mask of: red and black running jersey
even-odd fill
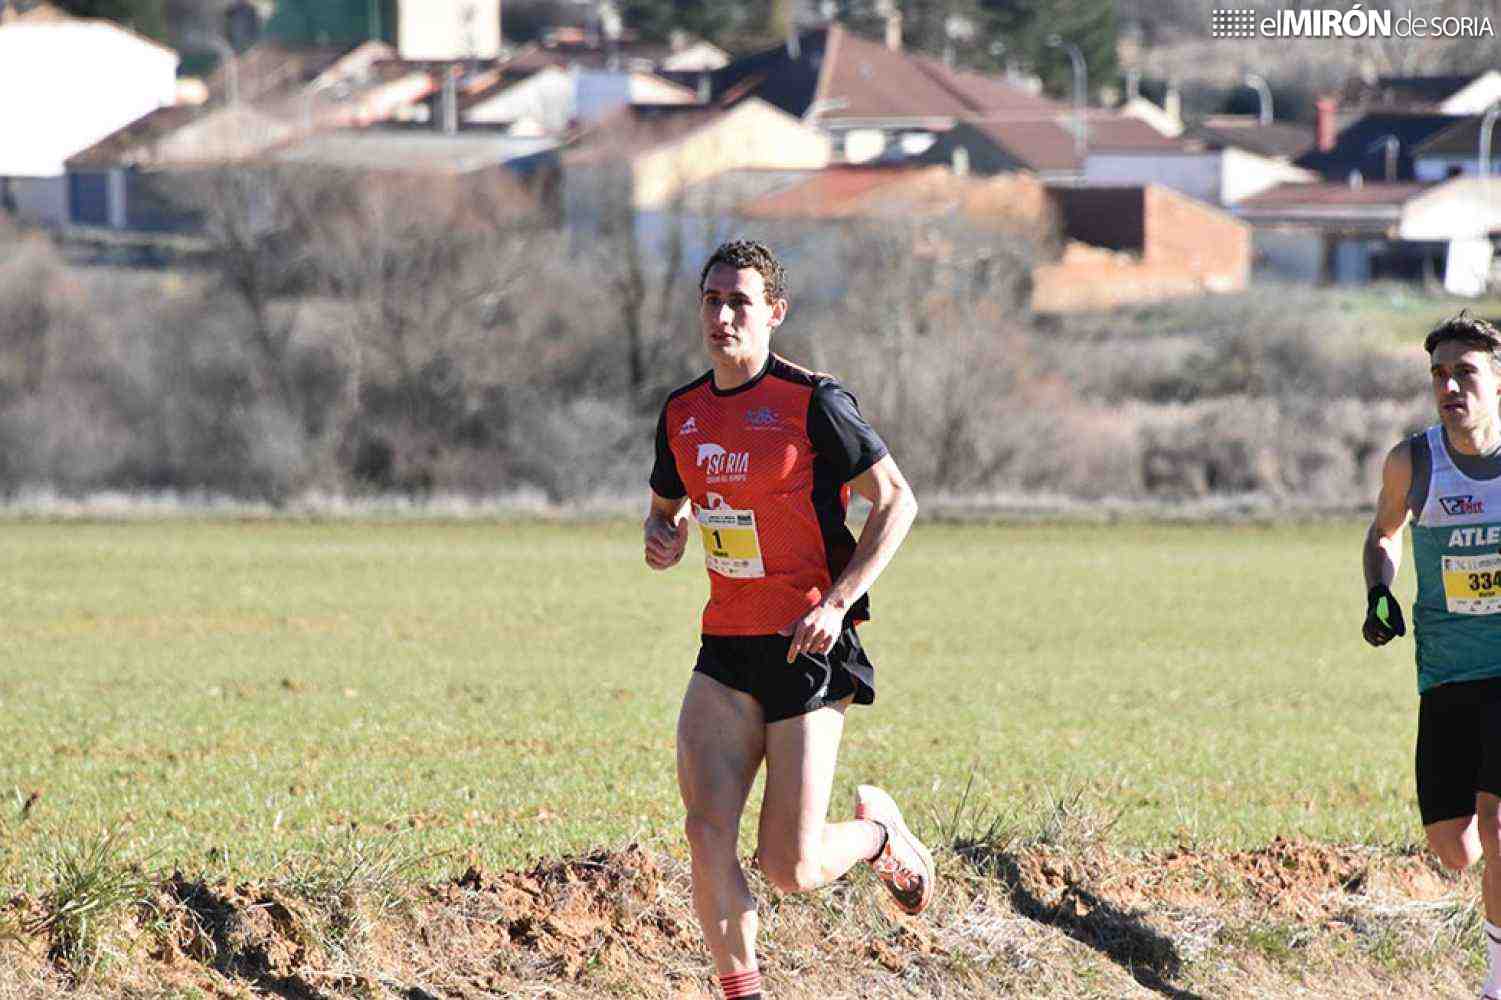
[[[653,492],[666,499],[689,498],[702,536],[711,588],[701,630],[708,635],[771,635],[789,626],[818,603],[851,559],[856,542],[845,523],[850,481],[888,454],[886,445],[860,414],[855,398],[831,376],[811,372],[772,354],[758,376],[730,391],[715,388],[712,371],[669,394],[656,431],[656,458],[650,481]],[[863,595],[845,615],[848,622],[869,619],[868,601]]]

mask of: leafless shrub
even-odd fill
[[[697,267],[717,239],[742,234],[768,239],[790,265],[792,311],[773,344],[785,356],[842,378],[923,495],[1053,494],[1077,497],[1192,498],[1248,492],[1293,500],[1350,505],[1373,496],[1387,448],[1429,418],[1420,367],[1401,354],[1370,349],[1371,337],[1316,292],[1282,291],[1278,310],[1256,295],[1213,298],[1046,321],[1026,312],[1030,269],[1043,250],[1025,233],[978,229],[957,220],[732,225],[677,203],[650,217],[617,205],[618,225],[587,233],[555,231],[503,182],[490,179],[359,178],[302,171],[236,172],[199,178],[213,250],[207,272],[158,274],[69,270],[47,243],[0,232],[9,252],[0,257],[0,491],[37,485],[66,493],[106,489],[211,491],[276,503],[298,494],[543,495],[555,502],[641,491],[656,411],[667,391],[706,368],[695,317]]]

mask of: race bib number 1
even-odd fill
[[[1442,557],[1442,571],[1447,609],[1450,613],[1483,615],[1501,612],[1501,554],[1465,556],[1446,555]]]
[[[765,576],[754,511],[726,509],[700,509],[696,512],[702,533],[707,569],[727,577],[738,578],[759,578]]]

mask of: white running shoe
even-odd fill
[[[903,821],[899,808],[887,793],[871,785],[857,786],[855,818],[874,821],[885,829],[887,835],[885,847],[870,863],[877,876],[890,892],[899,908],[911,915],[921,913],[931,901],[934,892],[935,872],[931,853],[912,834]]]

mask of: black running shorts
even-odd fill
[[[1475,814],[1475,795],[1481,791],[1501,796],[1501,677],[1440,685],[1421,694],[1415,760],[1417,790],[1423,825]]]
[[[874,699],[874,668],[863,649],[854,627],[847,625],[828,654],[802,654],[790,665],[786,659],[792,637],[783,635],[755,636],[702,636],[702,644],[694,670],[736,690],[752,695],[760,702],[767,724],[809,713],[852,696],[856,704],[871,704]]]

